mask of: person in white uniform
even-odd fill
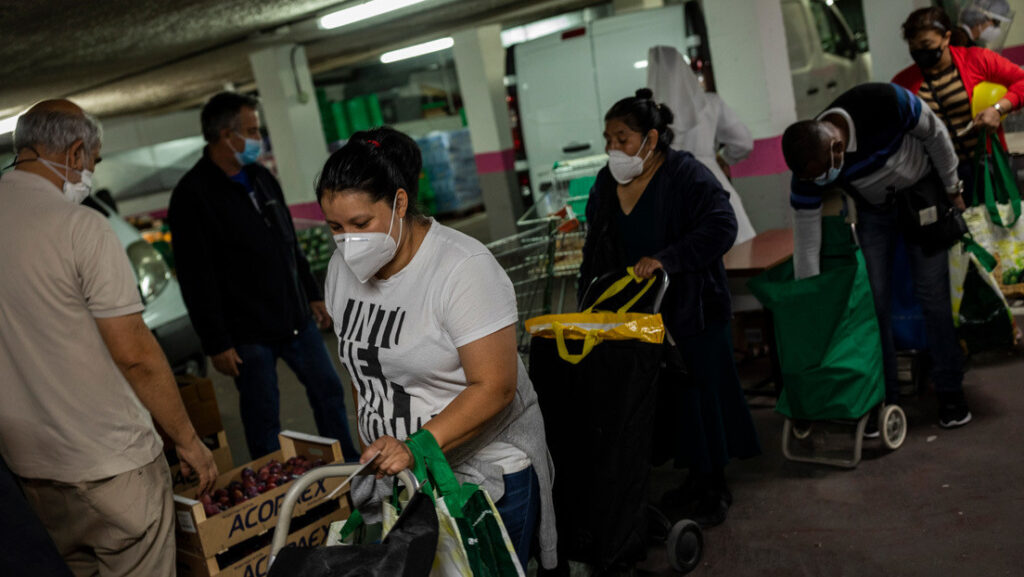
[[[554,511],[551,501],[552,470],[544,434],[544,425],[534,389],[516,348],[516,298],[511,281],[492,254],[480,242],[418,213],[416,203],[422,160],[417,144],[404,133],[385,127],[357,133],[328,159],[316,183],[316,196],[339,248],[330,260],[324,298],[339,341],[339,355],[352,380],[357,399],[358,431],[363,450],[361,462],[372,461],[378,479],[410,467],[414,459],[404,440],[411,435],[433,435],[460,481],[482,485],[495,501],[522,565],[526,567],[534,534],[538,536],[541,566],[552,569],[556,563]],[[390,482],[377,483],[372,476],[353,480],[352,499],[361,506],[391,492]]]
[[[649,49],[647,85],[653,93],[654,100],[668,106],[676,115],[671,127],[676,135],[670,147],[689,152],[712,172],[721,185],[729,194],[730,203],[736,216],[738,230],[734,245],[750,240],[756,234],[741,200],[719,161],[727,167],[745,159],[753,149],[753,139],[749,130],[717,94],[705,92],[698,79],[676,48],[669,46],[656,46]]]

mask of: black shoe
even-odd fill
[[[685,517],[695,522],[702,528],[707,528],[714,527],[721,524],[725,521],[730,504],[726,500],[723,494],[715,491],[710,491],[696,501]]]
[[[960,427],[970,422],[972,417],[962,393],[943,396],[940,396],[939,419],[939,423],[940,427],[949,429]]]

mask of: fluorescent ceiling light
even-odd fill
[[[643,69],[648,67],[648,61],[646,60],[642,60],[634,63],[633,66],[636,69]]]
[[[0,119],[0,135],[10,133],[14,131],[18,120],[23,113],[8,118]]]
[[[348,25],[423,2],[425,0],[372,0],[355,6],[330,13],[320,18],[318,24],[321,29],[332,29]]]
[[[538,21],[525,25],[503,30],[501,36],[503,46],[507,48],[511,45],[528,41],[585,24],[581,13],[558,16]]]
[[[390,63],[432,53],[450,48],[454,45],[454,40],[450,37],[443,38],[386,53],[382,55],[380,59],[382,63]]]

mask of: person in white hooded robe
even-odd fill
[[[647,83],[656,101],[666,104],[675,114],[674,122],[670,125],[675,135],[671,148],[688,151],[711,171],[725,190],[729,193],[730,203],[736,215],[738,230],[734,245],[752,239],[756,233],[744,208],[742,200],[719,163],[720,158],[728,167],[744,159],[753,151],[753,139],[749,130],[716,93],[705,93],[699,80],[676,48],[669,46],[656,46],[649,49]]]

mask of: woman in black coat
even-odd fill
[[[673,112],[653,101],[651,90],[641,89],[634,96],[617,102],[605,116],[605,140],[610,162],[599,174],[590,195],[586,212],[590,229],[584,246],[580,281],[581,293],[595,277],[632,266],[639,277],[647,278],[662,268],[671,281],[661,310],[669,333],[690,375],[688,384],[680,383],[678,421],[673,424],[676,466],[690,470],[685,483],[663,496],[663,506],[710,527],[724,521],[732,497],[725,483],[724,468],[731,457],[746,458],[761,454],[758,438],[735,368],[730,324],[731,302],[722,258],[736,239],[737,223],[727,195],[713,175],[689,153],[671,149]]]

